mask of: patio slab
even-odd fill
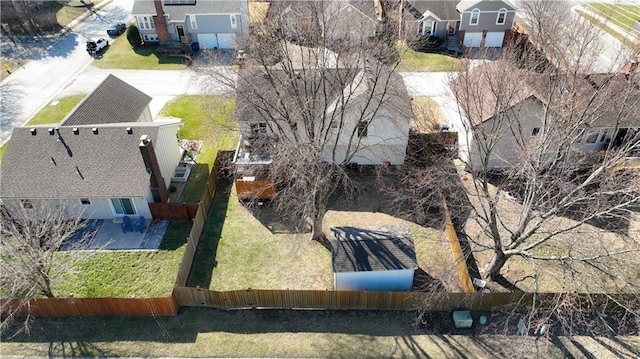
[[[78,230],[78,236],[74,235],[71,240],[63,245],[62,250],[76,250],[80,249],[103,250],[141,250],[139,249],[153,250],[158,249],[163,238],[169,223],[167,220],[151,221],[149,225],[145,228],[143,232],[127,231],[126,233],[122,231],[121,224],[110,220],[88,220],[83,227]],[[87,241],[87,244],[78,248],[78,239],[73,240],[74,237],[81,237],[89,234],[93,234],[91,239]]]

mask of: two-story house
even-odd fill
[[[502,47],[504,43],[510,36],[516,11],[515,7],[505,0],[464,0],[459,2],[446,0],[400,0],[403,7],[403,18],[405,37],[409,39],[424,37],[439,37],[449,46],[460,40],[466,48],[483,47]]]
[[[144,42],[165,44],[171,42],[177,42],[185,44],[196,43],[200,49],[235,49],[239,37],[248,31],[248,0],[217,0],[213,1],[193,0],[136,0],[133,5],[132,14],[136,21],[141,37]]]
[[[461,112],[464,128],[460,132],[460,151],[459,156],[469,169],[478,170],[500,171],[519,167],[533,154],[542,164],[560,161],[576,169],[591,165],[609,150],[621,149],[630,154],[639,149],[637,143],[640,139],[640,94],[635,83],[622,73],[581,75],[575,78],[567,74],[541,74],[527,72],[499,61],[473,68],[453,81],[451,87],[456,96]]]

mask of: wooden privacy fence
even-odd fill
[[[200,202],[193,220],[193,224],[187,241],[187,245],[179,268],[175,283],[176,286],[186,286],[195,254],[204,225],[215,193],[219,175],[223,167],[228,165],[233,156],[233,151],[219,151],[209,177],[206,188],[203,192]]]
[[[173,294],[180,306],[191,306],[217,308],[226,310],[256,308],[267,309],[322,309],[345,310],[411,310],[420,309],[430,311],[449,311],[459,309],[479,311],[488,311],[504,309],[527,310],[535,303],[540,308],[552,307],[560,300],[568,298],[575,304],[579,301],[584,305],[594,305],[611,310],[619,310],[623,308],[616,303],[629,303],[633,300],[637,305],[638,297],[634,294],[572,294],[568,297],[554,293],[526,293],[522,292],[490,293],[408,292],[387,292],[300,290],[256,290],[252,289],[232,291],[215,291],[203,288],[183,287],[175,287]]]
[[[179,309],[179,305],[173,295],[166,297],[144,298],[58,298],[32,299],[29,304],[30,308],[24,306],[18,310],[17,316],[26,316],[29,308],[29,314],[35,317],[65,317],[88,316],[173,316],[177,315]],[[8,304],[8,308],[14,308],[19,305],[19,300],[11,300]]]
[[[463,252],[453,224],[448,209],[445,199],[443,197],[442,200],[445,218],[445,225],[443,233],[443,237],[450,243],[453,257],[461,286],[465,293],[471,293],[475,292]]]
[[[193,219],[196,215],[197,211],[200,205],[196,203],[149,203],[151,214],[154,219],[183,220],[189,220]]]

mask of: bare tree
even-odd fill
[[[69,215],[64,204],[53,204],[47,201],[24,201],[21,206],[0,206],[0,226],[2,238],[0,244],[0,295],[3,299],[0,310],[4,314],[0,328],[3,333],[11,325],[19,314],[27,313],[20,331],[28,331],[30,319],[30,300],[38,297],[55,298],[56,283],[73,268],[74,264],[86,259],[91,253],[90,251],[75,252],[70,255],[59,251],[63,248],[68,251],[81,248],[86,245],[91,233],[87,231],[79,231],[83,224],[79,216]]]
[[[363,17],[355,10],[349,13],[358,15],[346,21],[335,1],[314,1],[310,2],[289,2],[282,12],[275,11],[275,16],[268,19],[241,44],[247,56],[241,66],[234,71],[215,69],[209,73],[205,67],[199,71],[216,81],[223,81],[236,90],[236,115],[243,137],[241,149],[252,156],[262,155],[269,163],[268,177],[278,191],[272,202],[282,216],[297,220],[304,219],[312,230],[311,238],[323,239],[322,224],[330,197],[340,189],[342,195],[348,196],[353,186],[348,168],[348,164],[380,164],[384,162],[399,164],[403,162],[411,108],[402,79],[394,71],[397,61],[387,65],[378,59],[386,60],[385,51],[396,51],[390,46],[383,51],[374,35],[375,21]],[[298,16],[300,11],[304,11],[310,16]],[[290,10],[292,6],[299,6],[296,11]]]

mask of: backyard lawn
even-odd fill
[[[444,54],[436,53],[428,53],[415,51],[407,47],[405,43],[400,42],[396,45],[401,57],[401,61],[397,69],[400,72],[426,72],[449,71],[460,71],[462,68],[462,60]]]
[[[439,104],[430,97],[426,96],[414,96],[412,100],[412,106],[415,117],[415,121],[412,125],[419,133],[429,133],[440,130],[440,126],[445,126],[448,124],[448,120],[441,108]]]
[[[186,239],[191,228],[191,222],[172,222],[169,226],[161,244],[159,250],[119,251],[97,251],[74,267],[69,269],[66,275],[56,288],[56,292],[60,297],[65,297],[72,293],[76,297],[157,297],[170,295],[174,285],[176,276],[186,247]],[[64,266],[65,257],[79,255],[73,251],[67,252],[56,252],[57,263]]]
[[[179,132],[180,139],[204,141],[202,150],[196,160],[197,165],[193,167],[182,197],[182,202],[197,202],[201,199],[201,195],[216,158],[218,151],[229,150],[234,150],[238,140],[238,133],[235,129],[234,121],[232,116],[235,103],[235,98],[219,96],[186,95],[175,98],[164,106],[159,116],[177,117],[182,119],[183,125]]]
[[[189,286],[199,286],[221,291],[248,289],[288,289],[333,290],[333,276],[330,250],[317,241],[311,241],[307,232],[299,233],[287,228],[268,205],[248,208],[238,202],[235,192],[231,188],[223,195],[218,193],[210,211],[196,256],[189,282]],[[340,203],[334,203],[325,218],[323,229],[328,237],[331,233],[330,228],[336,226],[349,226],[373,228],[401,226],[409,229],[414,238],[418,263],[421,269],[450,291],[459,291],[459,285],[452,271],[454,267],[449,244],[442,239],[441,230],[422,226],[382,213],[376,213],[374,207],[379,197],[372,193],[366,199],[354,201],[360,210],[344,209]]]
[[[640,243],[637,238],[605,230],[594,225],[585,224],[567,233],[556,236],[546,243],[531,250],[534,254],[542,256],[558,256],[571,254],[577,257],[594,257],[599,254],[621,252],[629,249],[630,252],[616,256],[608,256],[603,259],[584,262],[575,261],[568,267],[557,261],[529,261],[525,258],[517,257],[510,259],[503,269],[503,275],[509,282],[514,283],[522,290],[530,292],[562,292],[573,291],[591,293],[639,292],[640,288],[640,270],[636,264],[638,252],[633,252],[634,248],[640,250]],[[469,219],[464,229],[470,238],[478,238],[478,243],[470,242],[475,251],[474,256],[479,269],[486,268],[491,260],[493,252],[487,249],[492,245],[491,239],[483,233],[477,220]],[[502,195],[497,205],[502,220],[513,230],[521,212],[521,204]],[[571,218],[556,217],[549,220],[540,228],[539,233],[570,227],[574,222]],[[471,190],[471,176],[459,168],[459,173],[463,184]],[[639,224],[636,214],[636,220],[628,223],[628,233],[637,233]],[[543,234],[538,234],[529,239],[531,244]],[[478,199],[469,197],[470,201],[477,207]],[[509,234],[503,229],[503,238],[509,238]],[[532,275],[537,276],[537,287]]]

